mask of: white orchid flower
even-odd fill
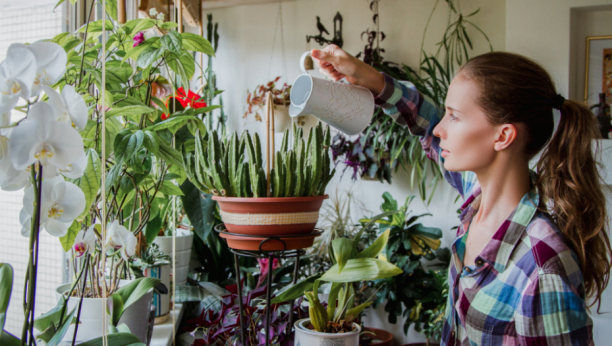
[[[0,114],[0,161],[8,157],[8,143],[9,141],[10,129],[4,128],[10,125],[10,112]]]
[[[30,171],[30,165],[24,170],[19,171],[14,169],[10,156],[6,158],[0,161],[0,189],[7,191],[14,191],[19,190],[29,185]],[[47,175],[47,171],[43,171],[43,176]]]
[[[61,94],[50,87],[46,86],[41,86],[49,98],[48,103],[53,108],[54,116],[57,121],[71,125],[79,131],[85,128],[87,123],[88,111],[86,104],[82,96],[75,90],[74,86],[66,85],[62,89]]]
[[[43,180],[42,184],[41,201],[40,227],[43,228],[53,236],[60,237],[65,236],[74,219],[80,215],[85,208],[85,196],[81,189],[73,183],[67,182],[60,176]],[[26,189],[23,200],[23,208],[20,214],[20,220],[22,224],[22,235],[29,236],[30,230],[31,220],[34,215],[34,203],[35,199],[33,187],[31,186]]]
[[[9,142],[9,151],[14,168],[19,171],[25,169],[33,163],[38,162],[44,166],[52,165],[60,169],[65,169],[84,155],[83,141],[79,133],[69,125],[54,121],[52,107],[43,102],[37,102],[31,106],[26,119],[13,129]]]
[[[95,249],[96,238],[95,235],[95,225],[91,225],[86,232],[80,230],[75,239],[75,243],[73,247],[76,257],[80,257],[86,254],[92,253]]]
[[[15,107],[20,96],[25,99],[29,98],[36,75],[37,68],[35,56],[30,50],[22,45],[16,44],[10,46],[7,52],[6,58],[0,65],[0,113],[4,113],[9,111]]]
[[[58,82],[65,73],[67,61],[67,55],[64,49],[56,43],[50,42],[37,42],[27,45],[18,43],[11,46],[28,49],[33,53],[36,63],[36,73],[29,96],[31,97],[39,94],[42,86],[50,86]]]
[[[63,169],[57,169],[57,172],[65,177],[69,178],[74,179],[82,177],[86,168],[88,163],[87,156],[83,154],[75,163],[69,164],[67,168]],[[45,173],[43,169],[43,178]]]
[[[116,220],[115,220],[107,231],[106,245],[106,249],[110,249],[119,250],[123,259],[127,261],[131,257],[135,254],[136,244],[137,246],[137,240],[133,233],[129,231]]]

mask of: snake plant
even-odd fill
[[[195,155],[183,149],[183,159],[188,177],[199,190],[221,196],[230,197],[268,197],[267,178],[264,170],[261,143],[258,135],[245,130],[239,138],[236,132],[224,139],[219,138],[216,132],[201,132],[197,129],[195,137]],[[320,121],[309,133],[307,140],[304,139],[303,130],[294,124],[292,130],[285,131],[279,150],[274,153],[274,165],[270,172],[270,197],[299,197],[323,195],[327,185],[335,173],[335,169],[330,170],[331,163],[329,152],[331,137],[329,126],[324,129]]]

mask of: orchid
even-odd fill
[[[57,121],[71,125],[80,131],[86,127],[88,112],[87,106],[83,98],[75,89],[73,85],[65,85],[60,93],[47,86],[42,87],[49,98],[48,103],[53,109],[54,116]]]
[[[68,125],[54,120],[52,116],[54,112],[51,106],[43,102],[38,102],[31,106],[27,119],[14,128],[9,143],[9,151],[13,165],[16,170],[23,170],[33,163],[38,162],[44,166],[49,164],[61,169],[65,169],[84,155],[83,141],[78,132]]]
[[[118,220],[113,221],[113,222],[108,230],[106,241],[106,249],[120,250],[121,257],[126,261],[135,254],[135,249],[137,244],[137,240],[135,236],[122,225],[119,224]]]
[[[80,230],[75,239],[74,249],[76,257],[80,257],[86,254],[89,254],[94,251],[96,242],[95,227],[100,225],[91,225],[86,231]]]
[[[84,194],[80,188],[72,183],[64,181],[63,177],[59,176],[49,179],[45,179],[42,183],[41,202],[40,227],[45,229],[51,236],[61,237],[65,236],[74,219],[80,215],[85,208],[85,198]],[[35,211],[34,206],[35,199],[33,186],[29,186],[25,191],[23,202],[23,208],[20,214],[20,221],[22,224],[22,236],[30,236],[30,231],[31,221]]]
[[[73,163],[68,165],[65,169],[57,169],[57,172],[67,178],[76,179],[82,177],[86,168],[88,163],[87,156],[83,155]],[[45,175],[45,172],[42,173]]]
[[[66,71],[67,55],[64,49],[56,43],[48,42],[36,42],[29,45],[19,44],[15,44],[12,46],[25,48],[31,51],[35,57],[36,65],[36,73],[29,96],[31,97],[39,94],[42,86],[50,86],[59,81]]]
[[[32,86],[36,77],[37,68],[36,61],[34,54],[28,49],[19,44],[12,44],[7,51],[6,59],[0,65],[0,112],[4,113],[14,108],[17,104],[20,96],[25,99],[29,99]]]

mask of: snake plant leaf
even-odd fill
[[[354,245],[353,240],[345,238],[337,238],[332,241],[332,245],[335,258],[337,264],[339,268],[339,272],[341,272],[349,259],[354,258],[356,254],[356,248]]]
[[[376,280],[390,277],[403,273],[401,269],[390,263],[382,260],[370,258],[361,258],[348,260],[341,273],[339,272],[339,268],[337,264],[331,267],[321,278],[322,281],[335,282],[341,282],[345,283],[356,282],[367,280]]]
[[[376,258],[381,251],[383,250],[387,243],[390,235],[390,230],[387,230],[381,234],[370,246],[358,254],[357,254],[356,258]]]

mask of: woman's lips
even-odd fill
[[[449,153],[450,152],[446,150],[442,150],[441,155],[442,157],[446,157]]]

